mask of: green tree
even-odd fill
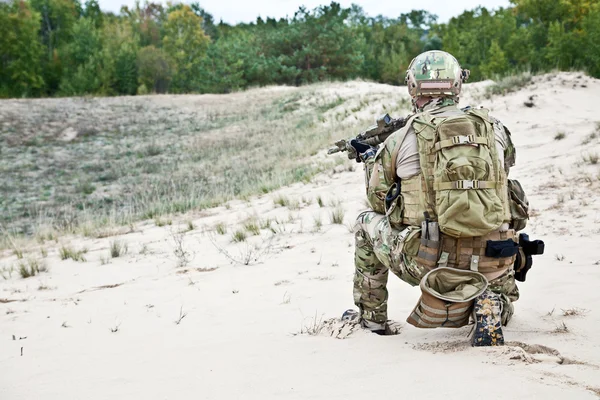
[[[171,87],[174,92],[179,93],[186,93],[200,90],[200,82],[198,81],[202,59],[206,53],[210,39],[202,29],[202,18],[196,15],[189,6],[184,5],[170,12],[164,27],[163,47],[173,61],[175,66],[175,72],[173,78]]]
[[[63,69],[63,48],[73,40],[73,28],[82,11],[81,6],[78,0],[30,0],[31,7],[41,15],[40,38],[46,50],[46,56],[42,58],[41,64],[47,93],[52,94],[56,93],[61,82]]]
[[[16,0],[9,4],[0,3],[0,97],[12,97],[38,95],[44,84],[39,61],[42,53],[42,46],[38,39],[38,32],[40,28],[40,15],[31,9],[29,3]]]
[[[491,44],[487,54],[485,63],[481,67],[482,76],[485,78],[491,78],[495,75],[499,75],[505,73],[508,69],[508,63],[504,52],[496,40],[493,40]]]
[[[151,91],[155,93],[166,93],[169,89],[173,73],[173,63],[169,56],[164,50],[151,45],[141,48],[137,56],[138,80],[140,84],[140,88],[137,92],[144,92]]]
[[[584,18],[582,22],[583,31],[585,32],[583,39],[583,43],[581,47],[582,59],[582,67],[586,69],[591,75],[597,78],[600,78],[600,7],[597,7]]]
[[[81,18],[73,26],[73,40],[63,48],[63,77],[60,84],[60,92],[64,95],[76,95],[97,93],[101,86],[102,57],[101,59],[102,45],[99,31],[95,27],[94,21],[88,18]]]

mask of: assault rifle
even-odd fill
[[[351,140],[355,140],[362,144],[375,147],[382,143],[393,133],[405,126],[408,118],[401,118],[395,119],[390,117],[388,113],[376,119],[376,124],[369,127],[354,138],[346,140],[344,139],[335,142],[335,147],[333,147],[328,150],[328,155],[340,152],[348,152],[348,159],[357,159],[358,155],[355,148],[350,144]]]

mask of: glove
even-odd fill
[[[376,154],[376,149],[355,139],[350,141],[350,145],[355,149],[357,154],[356,159],[357,163],[363,162],[367,159],[372,156]]]

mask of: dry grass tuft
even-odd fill
[[[571,332],[563,320],[559,325],[557,325],[555,329],[551,332],[560,334],[567,333]]]
[[[260,229],[259,222],[255,219],[257,218],[250,218],[245,222],[243,226],[245,230],[251,234],[256,236],[260,235]]]
[[[344,217],[345,213],[344,209],[340,206],[336,206],[330,213],[330,220],[332,224],[343,224]]]
[[[580,316],[588,313],[590,311],[589,310],[578,308],[570,308],[568,309],[560,309],[562,310],[563,316]]]
[[[40,261],[36,259],[29,259],[26,261],[20,261],[18,264],[18,271],[22,278],[26,278],[34,276],[41,272],[47,272],[47,266],[45,261]]]
[[[237,230],[233,233],[232,237],[232,241],[236,243],[242,242],[246,241],[247,237],[247,235],[245,231],[243,230]]]
[[[215,226],[214,228],[217,233],[221,235],[224,235],[227,231],[227,226],[222,222],[218,222]]]
[[[117,258],[128,253],[128,245],[124,242],[119,240],[115,240],[110,242],[110,253],[112,258]]]
[[[88,250],[84,248],[80,250],[75,250],[70,247],[66,246],[62,246],[59,250],[59,255],[62,261],[63,260],[71,259],[78,262],[86,262],[86,257],[85,259],[84,254],[86,254]]]

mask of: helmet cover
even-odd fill
[[[454,97],[460,94],[462,83],[468,79],[469,74],[469,70],[463,70],[455,57],[445,51],[434,50],[422,53],[413,59],[408,69],[406,79],[409,93],[412,97],[425,96],[449,96]]]

